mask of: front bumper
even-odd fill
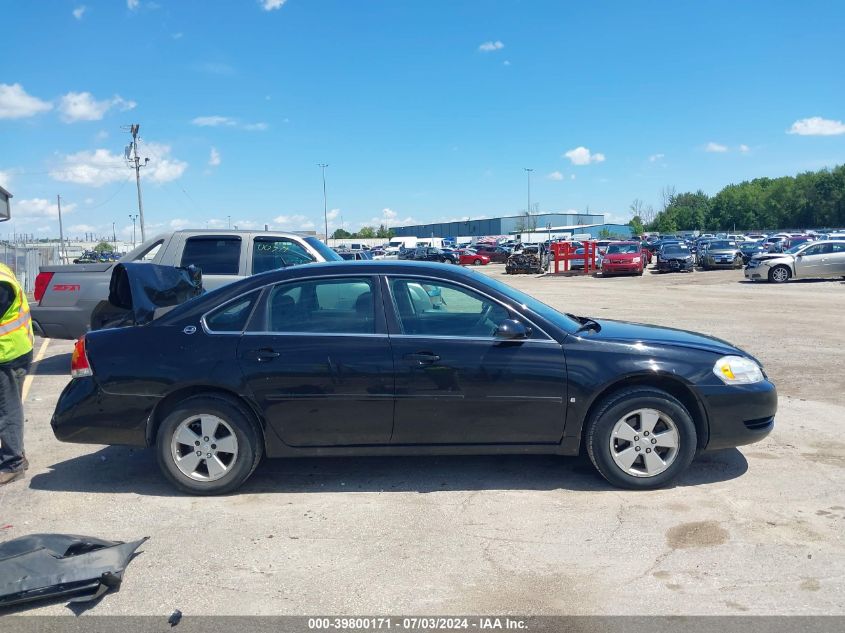
[[[105,393],[99,387],[93,377],[73,378],[60,394],[51,422],[51,426],[55,436],[60,441],[74,443],[143,446],[148,446],[147,430],[148,421],[159,398],[150,396],[118,395]]]
[[[777,409],[777,393],[774,385],[768,380],[749,385],[723,385],[699,387],[699,394],[709,417],[709,439],[705,450],[711,450],[735,447],[757,442],[765,438],[774,429],[774,419]]]
[[[694,261],[665,260],[660,260],[657,265],[657,270],[663,272],[694,271]]]
[[[732,259],[728,261],[713,260],[705,258],[703,265],[709,268],[736,268],[736,262]]]
[[[757,280],[768,280],[768,275],[769,267],[764,265],[758,264],[753,266],[749,264],[744,269],[744,278],[754,281]]]
[[[638,274],[642,268],[642,264],[635,264],[631,263],[621,264],[610,264],[604,263],[601,269],[603,274],[616,274],[631,273]]]

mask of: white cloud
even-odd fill
[[[191,122],[193,125],[201,127],[237,127],[249,131],[265,131],[269,126],[263,122],[241,124],[237,119],[231,117],[216,115],[195,117]]]
[[[336,220],[339,217],[340,213],[340,209],[336,208],[328,211],[327,216],[326,216],[329,222]]]
[[[41,100],[26,93],[20,84],[0,84],[0,119],[13,119],[30,117],[42,112],[48,111],[52,108],[52,104]]]
[[[127,3],[127,8],[130,10],[137,10],[140,4],[140,0],[127,0],[126,5]]]
[[[845,134],[845,125],[842,121],[836,120],[826,119],[816,116],[795,121],[787,133],[808,136],[829,136]]]
[[[16,217],[15,219],[17,223],[28,223],[36,220],[53,219],[58,218],[58,208],[55,200],[49,200],[41,198],[33,198],[18,201],[15,206]],[[64,215],[73,212],[77,205],[73,203],[68,203],[64,202],[62,206],[62,214]]]
[[[137,104],[133,101],[126,100],[118,95],[106,100],[97,101],[90,92],[69,92],[61,97],[58,108],[63,122],[70,123],[81,121],[88,121],[101,120],[109,109],[115,107],[119,108],[122,112],[135,108]]]
[[[98,187],[114,182],[122,182],[132,175],[122,155],[112,153],[106,149],[97,149],[93,151],[81,151],[61,157],[61,164],[49,173],[52,178],[58,181]],[[155,143],[144,143],[140,149],[141,156],[150,158],[150,162],[142,172],[142,179],[158,183],[168,182],[180,178],[189,165],[185,162],[171,157],[171,148],[167,145]]]
[[[744,144],[740,144],[738,148],[741,153],[749,153],[751,148],[748,145]]]
[[[87,9],[86,5],[82,5],[76,8],[71,12],[76,20],[81,20],[83,16]]]
[[[170,228],[174,230],[178,230],[183,229],[189,227],[192,223],[191,221],[186,219],[180,218],[176,218],[170,221]]]
[[[0,170],[0,186],[7,190],[11,190],[11,185],[12,179],[11,174],[7,171]]]
[[[488,41],[481,44],[478,48],[479,51],[484,52],[491,52],[503,49],[504,45],[502,42],[497,40],[498,41]]]
[[[419,224],[419,221],[409,216],[401,218],[397,212],[389,208],[383,208],[381,216],[372,218],[367,222],[358,226],[372,226],[377,227],[383,223],[386,227],[412,225]]]
[[[221,165],[221,157],[219,151],[215,147],[211,147],[209,160],[208,165],[213,167]]]
[[[653,163],[658,161],[664,158],[666,156],[662,153],[657,153],[657,154],[650,155],[648,160]]]
[[[273,219],[274,224],[280,225],[282,230],[313,230],[316,226],[314,222],[306,216],[299,214],[292,215],[280,215]]]
[[[704,151],[712,153],[723,153],[728,151],[728,147],[724,145],[712,141],[708,142],[704,149]]]
[[[564,153],[563,157],[568,158],[573,165],[578,165],[580,166],[603,162],[606,158],[604,154],[596,152],[597,153],[592,153],[587,147],[580,146]]]
[[[94,226],[87,224],[76,224],[67,228],[70,233],[81,233],[96,232],[99,227]]]
[[[261,4],[264,11],[270,11],[279,9],[285,4],[287,0],[259,0],[260,4]]]
[[[554,171],[550,173],[545,177],[549,180],[556,181],[560,181],[564,180],[565,176],[559,171]]]

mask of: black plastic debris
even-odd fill
[[[58,534],[34,534],[0,543],[0,608],[44,599],[71,598],[70,602],[80,602],[96,600],[110,590],[119,586],[125,569],[137,549],[146,541],[148,537],[132,542],[108,541],[92,537]]]
[[[175,609],[168,619],[168,622],[172,628],[179,624],[182,618],[182,613],[179,609]]]
[[[91,316],[91,330],[115,327],[141,325],[149,322],[169,309],[185,302],[203,293],[201,270],[195,266],[181,267],[165,266],[146,263],[129,262],[117,264],[113,269],[109,288],[109,297],[107,301],[102,301],[95,306]]]

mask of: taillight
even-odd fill
[[[83,336],[76,341],[72,355],[71,364],[71,374],[72,378],[90,376],[94,375],[87,357],[85,343],[85,337]]]
[[[47,289],[54,274],[53,272],[41,272],[36,276],[34,291],[34,297],[35,301],[40,302]]]

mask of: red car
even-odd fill
[[[615,242],[608,245],[606,253],[603,258],[601,267],[603,276],[609,276],[615,274],[631,274],[642,275],[647,257],[644,253],[640,242],[626,241],[624,242]]]
[[[456,252],[459,254],[459,264],[464,265],[484,265],[489,264],[490,258],[486,255],[481,254],[471,249],[460,249]]]

